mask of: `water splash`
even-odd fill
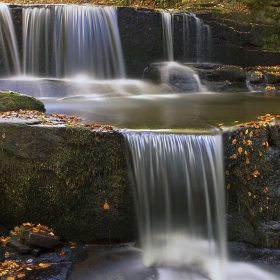
[[[2,60],[2,68],[4,68],[6,74],[20,74],[20,63],[18,51],[17,42],[15,34],[13,21],[11,15],[9,8],[7,4],[0,3],[0,55],[1,53],[0,59],[0,63]]]
[[[222,157],[222,139],[220,135],[211,136],[134,134],[127,133],[125,136],[128,148],[128,155],[132,178],[142,246],[143,250],[143,261],[146,266],[158,266],[191,267],[214,280],[224,280],[226,271],[225,219],[224,215],[225,211],[223,170]]]
[[[71,77],[78,74],[86,75],[92,78],[125,78],[124,64],[118,28],[116,8],[112,7],[85,6],[67,5],[57,5],[54,7],[46,7],[34,8],[30,7],[23,9],[23,73],[26,75],[34,75],[46,77]]]

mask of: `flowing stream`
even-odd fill
[[[74,114],[84,118],[84,122],[110,124],[121,128],[126,127],[132,130],[157,130],[181,133],[205,133],[222,121],[230,125],[268,113],[277,114],[279,109],[279,95],[269,96],[245,93],[222,93],[200,92],[175,94],[170,86],[164,83],[159,85],[144,81],[126,79],[122,50],[117,21],[117,8],[106,7],[65,5],[45,6],[30,6],[22,8],[22,55],[21,59],[10,12],[7,5],[0,4],[0,61],[5,67],[5,74],[1,68],[0,88],[32,95],[43,100],[46,106],[47,112]],[[278,279],[264,270],[245,264],[233,264],[227,261],[226,245],[222,148],[221,134],[208,136],[152,134],[136,134],[125,131],[124,135],[126,139],[129,165],[134,186],[135,202],[137,207],[143,252],[142,256],[143,262],[147,267],[154,266],[157,270],[157,279],[164,280],[194,279],[201,280],[274,280]],[[211,30],[192,14],[185,14],[183,18],[184,38],[183,36],[185,60],[205,61],[209,58]],[[172,62],[174,58],[173,37],[173,14],[163,13],[164,47],[167,51],[167,59]],[[197,38],[193,48],[190,38]],[[193,71],[187,70],[196,80]],[[195,26],[194,32],[191,26]]]

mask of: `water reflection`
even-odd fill
[[[42,99],[46,106],[47,111],[79,116],[83,118],[85,123],[95,123],[110,124],[118,128],[168,131],[172,130],[176,132],[194,132],[208,129],[221,123],[225,126],[232,126],[242,122],[256,120],[258,116],[268,113],[279,114],[280,96],[278,92],[271,95],[259,92],[250,92],[242,93],[238,92],[222,93],[205,92],[193,93],[173,93],[167,85],[158,85],[137,80],[88,80],[85,76],[78,79],[67,80],[28,78],[24,77],[0,80],[0,88],[16,91]]]

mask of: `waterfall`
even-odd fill
[[[18,51],[17,42],[15,34],[13,21],[11,15],[8,5],[0,3],[0,58],[1,68],[5,68],[0,70],[4,70],[6,74],[20,74],[20,63]]]
[[[121,78],[125,77],[125,72],[117,20],[116,8],[112,7],[85,6],[65,5],[56,5],[55,7],[25,8],[22,15],[23,19],[23,72],[24,74],[48,77],[71,77],[77,75],[84,75],[94,78]]]
[[[211,44],[212,44],[211,39],[211,31],[209,26],[208,25],[204,25],[203,21],[196,17],[196,15],[192,14],[192,16],[195,20],[196,24],[196,54],[197,62],[203,62],[207,61],[208,58],[210,58]]]
[[[162,12],[162,21],[163,31],[164,45],[164,49],[165,57],[166,55],[168,61],[173,61],[174,59],[173,40],[173,15],[171,14],[172,13]]]
[[[128,155],[128,163],[131,175],[138,218],[140,235],[143,252],[143,261],[146,266],[168,267],[192,267],[213,280],[225,280],[226,246],[225,219],[225,206],[222,149],[222,135],[206,136],[178,135],[165,135],[125,133]]]

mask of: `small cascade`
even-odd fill
[[[172,275],[172,269],[181,271],[180,279],[190,279],[194,278],[184,278],[185,269],[190,267],[205,278],[195,278],[200,279],[226,280],[226,253],[225,208],[222,147],[222,135],[206,136],[178,135],[165,135],[125,133],[128,155],[128,165],[130,169],[139,224],[139,228],[143,253],[143,262],[148,267],[153,266],[171,269],[169,277],[163,279],[179,279]],[[160,274],[163,269],[159,269]]]
[[[0,72],[4,71],[5,74],[20,74],[20,62],[19,58],[17,42],[15,34],[13,21],[11,15],[8,5],[0,3],[0,60],[1,68]]]
[[[164,47],[164,52],[165,56],[167,59],[167,61],[173,61],[174,59],[173,40],[173,14],[165,12],[162,12],[162,23],[163,29]]]
[[[209,61],[210,56],[211,44],[212,44],[211,39],[211,31],[209,26],[208,25],[204,25],[203,21],[196,17],[196,15],[192,14],[192,16],[195,20],[196,24],[196,62],[202,62]]]
[[[46,7],[34,8],[30,7],[23,9],[23,74],[47,77],[72,77],[78,75],[84,75],[89,77],[102,79],[107,78],[121,78],[125,77],[125,71],[118,28],[116,8],[110,7],[86,6],[64,5],[57,5],[54,7]]]

